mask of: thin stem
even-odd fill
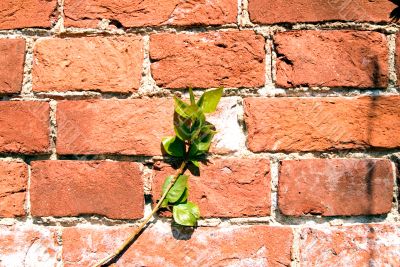
[[[172,187],[175,183],[178,177],[184,173],[187,164],[187,160],[184,160],[181,165],[177,172],[169,184],[167,188],[155,207],[154,207],[152,211],[140,225],[130,236],[116,251],[112,254],[103,259],[94,265],[93,267],[97,267],[104,266],[120,255],[121,252],[125,250],[138,235],[144,228],[153,216],[159,209],[163,201]]]

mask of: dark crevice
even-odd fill
[[[391,22],[397,23],[398,21],[399,23],[400,17],[400,0],[388,0],[398,6],[391,12],[389,16],[391,20]]]
[[[282,61],[291,66],[295,65],[294,64],[293,61],[286,57],[288,56],[285,55],[277,52],[277,58]]]
[[[124,29],[124,28],[123,24],[119,21],[115,19],[111,19],[109,23],[110,26],[114,26],[118,29]]]

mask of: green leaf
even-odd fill
[[[204,136],[201,136],[200,139],[197,140],[192,143],[190,149],[189,154],[190,158],[192,158],[198,156],[199,156],[208,152],[211,145],[213,136],[215,135],[215,131],[210,130],[207,134],[204,134]]]
[[[171,204],[177,205],[178,204],[187,203],[187,200],[189,196],[189,189],[187,188],[186,187],[183,193],[180,198],[176,201]]]
[[[196,160],[191,160],[191,161],[195,167],[196,166],[198,168],[200,168],[200,162]]]
[[[204,92],[197,103],[198,106],[202,109],[204,113],[211,113],[215,111],[223,93],[223,87],[219,87],[221,88],[211,90]]]
[[[196,105],[195,98],[193,93],[192,88],[189,88],[190,99],[191,105]]]
[[[164,194],[167,188],[174,176],[172,175],[171,175],[167,177],[164,182],[162,186],[162,191],[161,195],[165,195]]]
[[[188,104],[179,98],[175,96],[174,95],[175,105],[175,112],[184,118],[195,118],[200,109],[199,108],[194,101],[192,104]],[[191,100],[192,102],[192,97],[194,97],[194,95],[191,96]]]
[[[191,211],[191,212],[195,217],[197,219],[201,218],[200,217],[200,210],[198,206],[194,203],[193,202],[189,202],[186,204]]]
[[[166,137],[162,139],[162,142],[164,149],[169,155],[177,157],[183,157],[185,153],[185,145],[183,141],[180,139],[175,137],[175,136],[173,137]]]
[[[194,115],[196,115],[192,124],[190,128],[191,134],[191,141],[193,141],[198,138],[200,134],[202,129],[206,124],[207,123],[206,120],[205,114],[199,109],[197,113]]]
[[[186,113],[185,111],[189,105],[189,104],[186,103],[179,98],[175,96],[174,95],[175,107],[175,112],[177,113],[181,116],[185,118],[187,118],[189,117]]]
[[[169,203],[173,203],[179,200],[183,194],[187,187],[187,182],[189,177],[186,175],[180,175],[174,184],[169,191],[166,197]],[[162,195],[164,194],[174,176],[173,177],[172,175],[167,177],[162,187]]]
[[[187,125],[188,120],[191,120],[189,119],[185,119],[185,118],[178,115],[176,115],[174,119],[174,130],[177,137],[183,141],[192,139],[191,138],[191,131],[189,127]]]
[[[160,207],[163,208],[167,208],[168,206],[168,202],[169,204],[168,199],[164,199],[163,202],[162,202]]]
[[[197,222],[197,221],[200,217],[200,211],[197,205],[191,202],[187,202],[189,203],[181,204],[177,205],[173,207],[173,217],[176,223],[186,226],[195,226]]]

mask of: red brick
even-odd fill
[[[58,134],[57,141],[57,152],[60,154],[116,154],[139,155],[161,155],[161,143],[162,137],[173,133],[173,102],[169,99],[136,99],[132,100],[96,100],[74,101],[63,101],[58,104],[57,111]]]
[[[306,228],[302,230],[300,240],[300,266],[317,266],[321,265],[326,266],[400,266],[400,226],[397,224],[371,224],[369,225],[359,225],[334,227]]]
[[[238,97],[223,97],[219,103],[217,109],[215,113],[209,114],[206,120],[215,125],[217,132],[215,136],[213,137],[213,141],[210,149],[210,153],[215,154],[231,154],[240,150],[244,145],[245,141],[245,137],[243,133],[243,127],[240,125],[238,120],[239,116],[242,116],[242,108],[239,104],[242,100]]]
[[[0,39],[0,55],[1,53],[0,62],[0,93],[19,93],[22,87],[24,63],[25,55],[25,39]]]
[[[265,81],[265,66],[264,61],[265,55],[264,46],[265,42],[263,37],[254,33],[253,31],[224,31],[222,32],[212,32],[193,34],[175,34],[168,33],[152,35],[150,43],[150,57],[153,62],[151,68],[153,77],[159,86],[170,88],[183,88],[188,87],[205,88],[222,86],[229,87],[260,87],[264,85]]]
[[[158,224],[146,230],[117,262],[116,266],[228,266],[289,266],[291,261],[291,249],[293,237],[291,229],[287,227],[255,226],[231,226],[220,228],[198,228],[194,230],[193,235],[179,233],[175,230],[171,233],[170,223],[156,223]],[[100,228],[65,228],[63,232],[63,259],[65,267],[80,266],[91,266],[103,257],[107,256],[129,236],[133,229],[121,227],[104,227]]]
[[[27,226],[18,225],[10,226],[4,226],[0,225],[0,266],[56,266],[57,262],[57,254],[60,253],[60,248],[57,244],[56,233],[55,229],[51,227]]]
[[[265,159],[254,159],[233,158],[229,159],[217,159],[210,162],[206,165],[202,165],[200,169],[201,177],[190,175],[189,185],[190,191],[189,196],[191,200],[199,205],[202,217],[233,217],[256,216],[265,216],[270,214],[271,201],[270,192],[270,177],[269,160]],[[154,167],[155,173],[154,173],[152,190],[153,200],[159,199],[161,192],[161,187],[166,177],[175,173],[174,169],[165,163],[157,162]]]
[[[286,215],[299,216],[307,214],[316,214],[326,216],[334,216],[343,215],[347,216],[356,215],[372,215],[389,213],[392,206],[394,173],[390,160],[368,159],[311,159],[309,160],[290,160],[282,161],[280,170],[278,196],[278,202],[280,211]],[[348,205],[344,203],[352,203]]]
[[[2,0],[0,3],[0,29],[12,29],[34,27],[49,28],[54,20],[55,13],[57,2],[57,0],[26,0],[22,1],[8,0]]]
[[[120,4],[110,0],[65,0],[64,6],[65,18],[65,25],[76,27],[97,27],[99,23],[102,19],[109,19],[113,21],[117,21],[125,27],[159,26],[168,25],[186,26],[193,25],[218,25],[230,23],[236,23],[237,13],[237,1],[233,0],[194,1],[166,0],[124,1]]]
[[[396,44],[395,61],[395,65],[397,76],[400,77],[400,34],[397,34],[396,40]],[[397,79],[397,85],[400,85],[400,79]]]
[[[117,92],[128,93],[139,89],[142,71],[142,64],[144,56],[143,51],[143,43],[141,38],[136,36],[129,36],[127,37],[94,37],[72,38],[46,38],[38,41],[35,46],[34,51],[33,78],[33,91],[62,91],[85,90],[95,90],[105,92]]]
[[[0,153],[21,153],[28,154],[45,153],[49,151],[50,145],[49,128],[50,124],[49,120],[50,112],[49,104],[45,102],[21,101],[2,101],[0,104]]]
[[[387,87],[388,83],[388,46],[386,37],[381,33],[365,31],[294,31],[276,34],[274,40],[278,57],[277,60],[277,86],[286,88],[300,86],[356,87],[359,88],[368,88]]]
[[[331,97],[319,98],[249,98],[245,99],[245,119],[248,131],[247,145],[252,152],[272,151],[318,151],[342,149],[358,149],[371,147],[386,148],[393,148],[400,147],[400,140],[392,137],[397,135],[400,131],[400,96],[381,96],[376,97],[342,98]]]
[[[27,165],[21,162],[16,162],[0,161],[0,217],[13,217],[24,216],[25,214],[24,206],[26,193],[28,176],[28,172]]]
[[[282,23],[314,22],[327,21],[346,21],[369,22],[386,22],[390,21],[390,14],[397,6],[390,1],[384,0],[354,0],[350,1],[346,0],[296,0],[292,1],[278,0],[249,0],[249,8],[250,18],[253,23],[267,24]]]
[[[34,161],[32,164],[32,172],[30,192],[31,206],[31,211],[33,216],[77,216],[87,214],[95,214],[115,219],[134,219],[143,217],[144,201],[143,185],[139,165],[132,162],[86,161]]]

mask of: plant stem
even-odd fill
[[[155,207],[154,207],[152,211],[140,225],[130,236],[118,249],[114,251],[114,253],[108,256],[101,260],[92,267],[97,267],[104,266],[109,263],[121,254],[121,252],[125,250],[144,228],[153,216],[159,209],[163,201],[172,187],[175,183],[179,176],[183,174],[185,170],[187,164],[187,160],[185,159],[182,163],[180,167],[177,171],[177,172],[169,184],[167,188]]]

